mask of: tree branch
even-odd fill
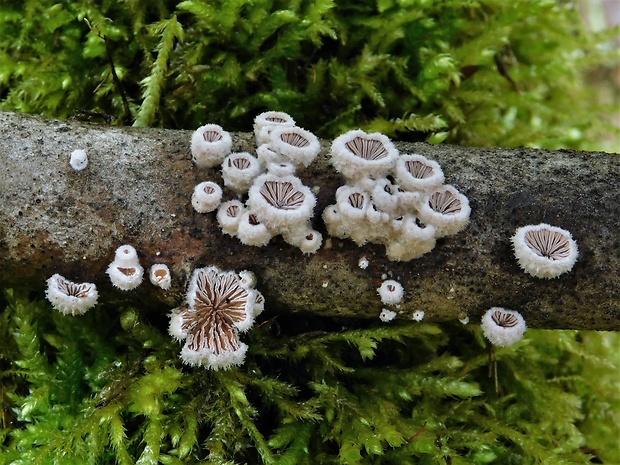
[[[440,240],[432,252],[409,262],[388,262],[383,246],[369,245],[359,248],[351,241],[332,238],[314,255],[306,256],[277,237],[264,248],[249,247],[221,233],[214,214],[197,214],[189,201],[195,183],[210,179],[222,182],[218,170],[200,170],[192,164],[189,149],[190,132],[155,129],[116,128],[36,118],[12,113],[0,113],[0,158],[4,166],[0,172],[0,285],[42,291],[48,277],[57,272],[71,280],[95,282],[106,302],[168,308],[181,303],[186,281],[193,267],[214,264],[226,269],[255,271],[268,310],[304,312],[333,316],[377,317],[382,306],[376,291],[385,275],[398,280],[405,287],[405,301],[399,309],[401,318],[410,318],[415,310],[425,310],[427,321],[448,321],[468,317],[475,323],[490,306],[503,306],[521,311],[530,327],[618,330],[620,326],[620,160],[615,154],[519,149],[486,149],[397,143],[402,153],[417,151],[441,163],[448,181],[468,196],[473,210],[470,225],[458,235]],[[569,230],[580,246],[580,257],[573,271],[553,280],[536,279],[520,271],[511,249],[510,237],[518,226],[546,222]],[[117,247],[125,243],[136,246],[145,269],[158,262],[168,263],[174,277],[173,288],[167,293],[145,282],[137,290],[125,293],[113,289],[105,273]],[[318,161],[299,175],[307,186],[320,186],[313,227],[326,234],[319,213],[334,200],[334,192],[343,181],[328,163],[326,141]],[[88,152],[90,162],[87,169],[77,173],[68,164],[71,151],[82,148]],[[251,134],[235,134],[233,151],[252,150],[255,145]],[[370,263],[367,269],[359,268],[358,261],[364,255]]]

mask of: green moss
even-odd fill
[[[617,334],[564,331],[528,331],[525,340],[512,348],[496,350],[499,391],[489,377],[489,352],[477,326],[401,323],[386,325],[370,322],[278,316],[261,324],[245,337],[250,347],[246,364],[240,369],[216,372],[183,366],[178,357],[179,347],[166,333],[166,320],[154,310],[148,312],[97,307],[82,317],[62,316],[47,304],[6,293],[8,305],[1,317],[2,419],[0,438],[0,464],[129,463],[150,464],[234,463],[293,464],[547,463],[560,464],[590,463],[593,452],[611,463],[620,459],[615,443],[618,433],[619,397],[617,371],[620,366],[616,349],[620,339]]]
[[[0,9],[0,105],[2,109],[62,117],[85,116],[87,110],[109,115],[116,123],[191,129],[213,121],[230,130],[250,130],[253,117],[261,111],[275,109],[292,113],[299,124],[328,138],[355,127],[381,131],[402,139],[440,141],[479,146],[540,146],[548,148],[601,148],[604,135],[614,130],[605,115],[612,111],[600,103],[586,82],[588,70],[618,64],[618,54],[609,41],[617,31],[589,35],[571,1],[517,0],[511,2],[456,0],[449,2],[389,0],[346,2],[332,1],[217,0],[94,2],[88,0],[4,2]],[[113,78],[112,63],[119,80]]]

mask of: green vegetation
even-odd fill
[[[8,307],[1,315],[2,423],[0,433],[0,464],[229,464],[472,464],[505,463],[587,464],[597,454],[615,464],[620,456],[614,445],[618,432],[620,352],[611,359],[602,356],[620,342],[619,334],[594,334],[571,331],[529,331],[521,344],[497,351],[498,393],[488,375],[490,358],[478,326],[448,325],[444,327],[417,323],[380,324],[356,321],[330,321],[281,316],[266,321],[244,338],[250,345],[247,362],[241,369],[217,372],[183,367],[178,356],[179,347],[165,332],[165,317],[158,312],[97,307],[82,317],[67,317],[55,311],[44,301],[32,301],[7,293]]]
[[[0,307],[0,465],[129,464],[347,464],[550,464],[620,463],[617,439],[620,435],[620,334],[530,330],[521,344],[496,351],[498,385],[489,375],[491,354],[477,326],[371,322],[269,314],[243,339],[251,346],[243,368],[216,372],[181,365],[178,345],[167,334],[164,310],[97,307],[81,317],[62,316],[43,301],[6,291]],[[250,131],[253,117],[264,109],[288,111],[300,125],[326,138],[358,126],[402,139],[490,146],[601,149],[604,135],[614,131],[606,121],[611,109],[600,103],[588,82],[588,71],[618,64],[618,53],[606,44],[618,30],[597,34],[586,33],[571,2],[546,0],[399,0],[355,1],[199,0],[174,1],[4,0],[0,5],[0,109],[65,118],[73,117],[114,124],[192,129],[211,121],[231,131]]]
[[[207,122],[216,122],[229,131],[250,130],[253,117],[262,111],[277,109],[293,114],[299,125],[330,138],[349,128],[361,127],[404,139],[440,141],[479,146],[540,146],[550,148],[598,148],[600,138],[611,130],[605,116],[610,110],[595,99],[584,71],[619,60],[617,50],[605,45],[618,31],[595,35],[586,33],[572,2],[545,0],[453,0],[445,2],[422,0],[333,1],[221,0],[152,1],[138,0],[93,2],[86,0],[8,0],[0,6],[0,109],[68,118],[94,112],[110,115],[115,123],[193,129]]]

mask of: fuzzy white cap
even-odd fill
[[[404,294],[404,290],[401,284],[394,280],[385,280],[377,290],[381,299],[382,303],[386,305],[394,305],[398,304],[402,301]]]
[[[217,183],[210,181],[204,181],[195,186],[191,199],[192,206],[199,213],[207,213],[216,210],[221,203],[222,195],[222,189]]]
[[[231,200],[221,204],[219,208],[218,207],[217,218],[218,222],[224,233],[234,236],[237,235],[238,226],[242,216],[246,211],[245,205],[238,200]]]
[[[142,266],[138,264],[129,266],[123,265],[115,261],[113,261],[108,267],[106,271],[113,285],[117,288],[126,291],[134,289],[142,283],[144,271]]]
[[[254,311],[254,316],[256,317],[261,314],[264,310],[265,304],[265,300],[263,295],[259,291],[255,290],[255,299],[253,311]]]
[[[247,152],[240,152],[238,153],[233,153],[226,157],[222,165],[222,176],[224,181],[224,185],[238,194],[242,194],[247,192],[255,178],[261,173],[261,168],[259,160]]]
[[[435,247],[436,241],[436,231],[434,226],[419,224],[416,218],[412,215],[408,215],[403,218],[396,238],[385,242],[387,257],[393,261],[408,261],[419,257],[429,252]]]
[[[284,240],[289,244],[299,248],[304,254],[314,254],[319,250],[322,244],[322,237],[321,233],[308,227],[289,232],[285,232],[283,235]]]
[[[170,319],[170,322],[168,330],[169,333],[176,341],[180,342],[184,340],[188,335],[187,329],[184,325],[183,315],[182,312],[187,310],[179,308],[174,308],[169,315]]]
[[[393,184],[386,178],[380,178],[376,183],[372,191],[371,196],[373,204],[380,210],[389,214],[395,214],[399,206],[399,200],[400,196],[398,186]]]
[[[493,307],[486,312],[482,318],[481,327],[485,337],[494,345],[501,347],[507,347],[519,342],[522,338],[526,330],[526,324],[519,312],[505,309],[500,307]]]
[[[303,185],[299,178],[292,176],[281,177],[266,173],[257,178],[249,191],[247,205],[267,227],[276,233],[282,233],[303,227],[312,216],[314,207],[316,203],[316,198],[309,188]]]
[[[340,211],[337,205],[328,205],[323,212],[322,217],[327,229],[328,233],[332,236],[344,239],[348,237],[351,231],[352,225]]]
[[[209,168],[219,165],[231,151],[232,141],[230,134],[224,130],[221,126],[214,124],[207,124],[198,128],[193,134],[191,140],[191,147],[192,159],[198,167],[205,168]]]
[[[267,165],[274,163],[289,163],[284,156],[274,150],[273,149],[270,144],[266,143],[258,146],[256,150],[257,157],[263,169],[266,169]]]
[[[345,185],[338,188],[336,192],[336,200],[339,212],[348,220],[364,220],[370,204],[370,197],[368,193],[356,185],[354,186]]]
[[[423,320],[425,316],[425,312],[421,310],[418,310],[414,312],[412,316],[412,320],[419,322]]]
[[[130,245],[121,245],[115,252],[115,259],[111,262],[106,271],[113,285],[118,288],[126,291],[131,290],[139,286],[143,279],[144,270],[139,261],[135,248]]]
[[[248,270],[241,270],[243,271],[239,272],[240,284],[244,287],[248,288],[252,288],[255,286],[256,282],[256,275],[252,272]]]
[[[163,264],[155,264],[150,267],[149,276],[150,282],[154,285],[159,287],[164,290],[168,290],[171,285],[171,276],[170,271],[167,265]]]
[[[397,181],[403,189],[410,191],[415,191],[428,192],[436,189],[444,183],[444,175],[440,165],[436,162],[418,154],[406,154],[400,156],[396,163],[396,177]]]
[[[393,311],[383,308],[379,316],[379,317],[382,322],[389,322],[393,320],[397,315],[397,313]]]
[[[361,130],[353,130],[345,133],[335,139],[332,144],[331,149],[332,165],[348,180],[355,180],[365,177],[379,177],[384,176],[390,172],[394,166],[398,157],[398,151],[390,140],[385,135],[378,133],[368,134]]]
[[[266,169],[269,174],[280,177],[294,175],[295,171],[295,166],[291,163],[282,161],[278,163],[269,163],[266,165]]]
[[[530,225],[518,228],[512,240],[515,255],[521,268],[532,276],[540,278],[555,278],[572,269],[578,257],[578,248],[569,231],[544,223],[536,225]]]
[[[97,303],[98,293],[95,284],[89,283],[75,283],[68,280],[59,274],[55,274],[47,280],[46,297],[55,309],[66,315],[82,315]]]
[[[294,165],[307,167],[312,163],[320,151],[320,143],[317,137],[307,130],[294,126],[282,126],[274,129],[271,133],[271,139],[270,148],[284,156]]]
[[[88,159],[86,151],[82,149],[79,149],[72,152],[70,158],[70,165],[74,170],[79,171],[85,169],[88,165]]]
[[[266,245],[271,239],[275,235],[264,223],[259,220],[257,215],[252,210],[246,210],[241,216],[238,223],[236,235],[241,242],[246,245],[261,247]]]
[[[125,244],[126,245],[122,245],[116,249],[114,261],[121,266],[131,266],[139,264],[139,260],[138,255],[136,250],[133,246]]]
[[[290,115],[284,112],[274,111],[267,111],[256,116],[254,120],[254,133],[257,140],[262,139],[269,138],[269,133],[274,129],[281,126],[295,126],[295,121]],[[267,131],[262,130],[267,128]]]
[[[442,237],[456,234],[465,227],[469,219],[471,211],[467,197],[461,193],[451,185],[446,185],[427,195],[422,200],[419,212],[419,217],[423,223],[430,224],[436,227],[436,237]]]

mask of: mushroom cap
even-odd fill
[[[167,265],[163,264],[153,264],[149,271],[149,279],[152,284],[161,288],[164,290],[168,290],[171,285],[171,276],[170,271]]]
[[[228,155],[222,164],[222,175],[225,185],[238,194],[242,194],[247,192],[255,178],[260,174],[261,168],[259,160],[247,152],[239,152]]]
[[[229,133],[223,130],[221,126],[214,124],[207,124],[198,128],[193,134],[191,140],[191,148],[192,158],[196,165],[203,168],[213,167],[219,165],[231,151],[232,143],[232,139]]]
[[[268,228],[277,233],[282,233],[303,227],[312,216],[314,207],[316,203],[316,198],[309,188],[303,185],[299,178],[292,176],[276,176],[267,172],[257,178],[249,191],[248,206]]]
[[[199,213],[208,213],[217,209],[221,202],[222,196],[222,189],[217,183],[210,181],[205,181],[196,185],[192,194],[191,201],[193,208]]]
[[[96,304],[98,297],[98,293],[95,284],[89,283],[75,283],[68,280],[59,274],[55,274],[47,280],[46,297],[55,309],[64,314],[73,316],[83,314]]]
[[[438,163],[419,154],[405,154],[400,156],[396,162],[396,180],[402,188],[411,191],[427,192],[435,189],[442,185],[444,181],[444,175],[442,169]]]
[[[270,148],[283,156],[294,165],[298,167],[301,166],[307,167],[312,163],[320,151],[321,147],[318,138],[310,132],[296,126],[280,126],[271,131],[271,139]]]
[[[382,302],[386,305],[394,305],[398,304],[402,301],[404,294],[404,290],[401,284],[394,280],[385,280],[377,290],[380,296]]]
[[[555,278],[572,269],[578,257],[578,247],[569,231],[543,223],[536,225],[530,225],[518,228],[512,239],[515,256],[521,268],[532,276],[540,278]]]
[[[525,321],[519,312],[499,307],[492,307],[482,316],[481,327],[486,338],[494,345],[501,347],[507,347],[519,342],[522,338],[527,328]]]
[[[216,266],[194,269],[188,289],[187,306],[174,310],[171,314],[169,333],[179,340],[186,340],[180,354],[182,359],[187,365],[204,366],[216,370],[242,364],[248,347],[239,340],[239,332],[246,331],[254,324],[255,306],[262,310],[257,292],[244,283],[237,273],[220,271]]]
[[[445,185],[424,196],[418,214],[423,223],[433,225],[436,229],[436,237],[442,237],[456,234],[464,228],[469,220],[471,211],[467,197],[461,193],[454,187],[450,185]]]
[[[371,177],[375,178],[384,176],[390,172],[394,166],[398,157],[398,151],[388,137],[379,133],[368,134],[361,130],[351,130],[334,139],[331,148],[332,165],[348,180],[355,180],[365,177]]]

